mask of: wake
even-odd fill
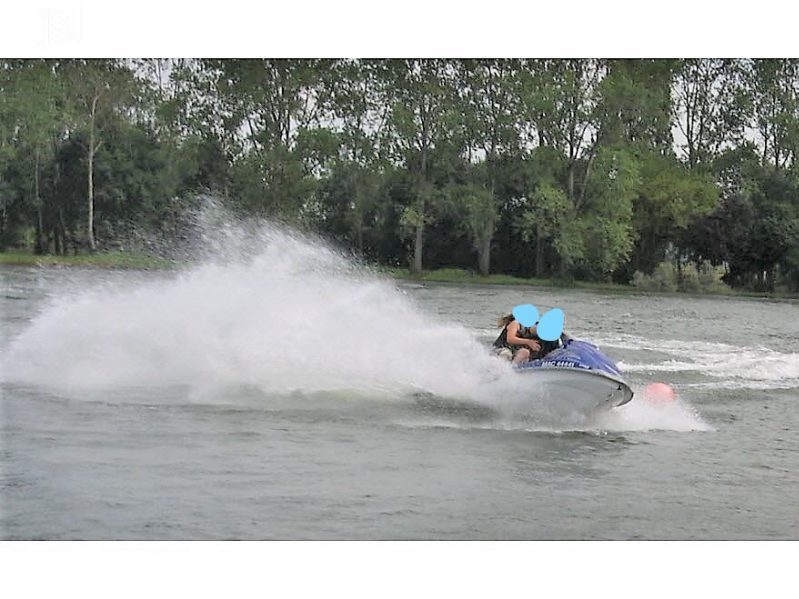
[[[106,398],[144,397],[175,396],[174,389],[189,390],[179,398],[206,403],[244,396],[266,402],[272,398],[326,396],[418,403],[419,396],[477,405],[499,415],[494,421],[535,428],[592,428],[598,425],[578,414],[564,422],[553,397],[543,397],[530,376],[516,376],[507,363],[494,358],[466,327],[425,312],[388,278],[332,248],[321,240],[264,222],[239,222],[216,210],[207,210],[197,224],[197,244],[193,264],[168,277],[113,285],[106,283],[81,292],[64,292],[47,305],[9,346],[2,357],[3,382],[51,389],[64,396]],[[676,424],[677,430],[697,430],[697,419],[687,418]],[[623,418],[604,424],[624,428]]]

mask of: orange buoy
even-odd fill
[[[643,395],[644,400],[652,404],[663,404],[672,402],[677,398],[674,390],[670,385],[659,382],[654,383],[651,383],[644,388]]]

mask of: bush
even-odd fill
[[[683,266],[681,281],[678,271],[671,262],[665,261],[658,264],[652,275],[647,275],[639,271],[635,271],[632,282],[633,286],[642,291],[671,292],[678,291],[692,293],[719,292],[726,290],[728,286],[721,281],[723,270],[714,266],[706,261],[697,266],[694,262]]]
[[[679,292],[680,291],[691,293],[698,293],[703,291],[700,281],[699,272],[696,266],[693,263],[683,266],[682,275],[682,280],[680,281],[678,276],[676,281]]]
[[[715,267],[708,261],[704,261],[699,265],[698,274],[700,287],[702,292],[717,292],[726,291],[730,289],[722,280],[724,273],[723,267]]]
[[[639,271],[635,272],[633,278],[633,285],[638,289],[645,291],[671,292],[677,290],[676,278],[676,273],[673,265],[669,262],[661,262],[656,268],[652,275],[647,275]]]

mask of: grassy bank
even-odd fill
[[[383,271],[396,278],[424,282],[440,282],[447,283],[470,284],[507,285],[522,285],[542,287],[561,287],[582,289],[615,293],[640,293],[634,287],[627,285],[621,285],[609,283],[591,283],[578,281],[567,283],[554,279],[526,278],[500,274],[492,274],[485,277],[473,272],[457,269],[442,269],[431,271],[426,271],[419,275],[411,273],[407,268],[387,268]]]
[[[33,266],[69,266],[128,269],[162,269],[174,266],[170,261],[160,258],[122,252],[106,252],[91,254],[85,254],[61,256],[57,255],[39,255],[23,252],[0,252],[0,265]]]
[[[504,285],[519,285],[524,286],[579,289],[612,294],[629,295],[650,295],[682,297],[687,296],[699,297],[706,296],[724,296],[748,298],[799,300],[799,295],[785,292],[766,293],[726,288],[704,293],[649,291],[641,290],[633,286],[610,283],[575,281],[567,283],[556,279],[524,278],[507,275],[494,274],[487,276],[482,276],[473,272],[459,269],[442,269],[424,272],[420,275],[411,273],[407,268],[384,268],[382,271],[396,278],[411,281],[465,284]]]
[[[577,289],[612,294],[626,295],[691,296],[728,296],[746,298],[785,299],[794,300],[799,299],[799,295],[785,292],[767,293],[730,289],[728,288],[706,293],[660,292],[643,291],[631,285],[578,281],[568,283],[555,279],[525,278],[501,274],[493,274],[484,277],[471,271],[451,268],[426,271],[419,275],[413,274],[406,268],[377,267],[380,271],[396,279],[423,282],[448,283],[455,284],[506,285]],[[0,265],[33,266],[67,266],[124,269],[164,269],[176,267],[174,263],[166,259],[123,252],[107,252],[91,254],[80,254],[76,256],[35,255],[29,252],[0,252]]]

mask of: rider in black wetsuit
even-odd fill
[[[510,350],[512,358],[515,358],[520,350],[524,349],[530,352],[529,360],[538,359],[542,358],[552,351],[566,344],[570,339],[564,332],[558,340],[551,341],[541,340],[536,333],[535,326],[531,327],[523,327],[520,322],[516,336],[520,338],[533,340],[537,342],[541,349],[535,350],[526,346],[514,344],[508,341],[508,326],[516,319],[511,315],[507,315],[498,322],[503,328],[500,334],[493,344],[498,354],[503,353],[503,349]]]

